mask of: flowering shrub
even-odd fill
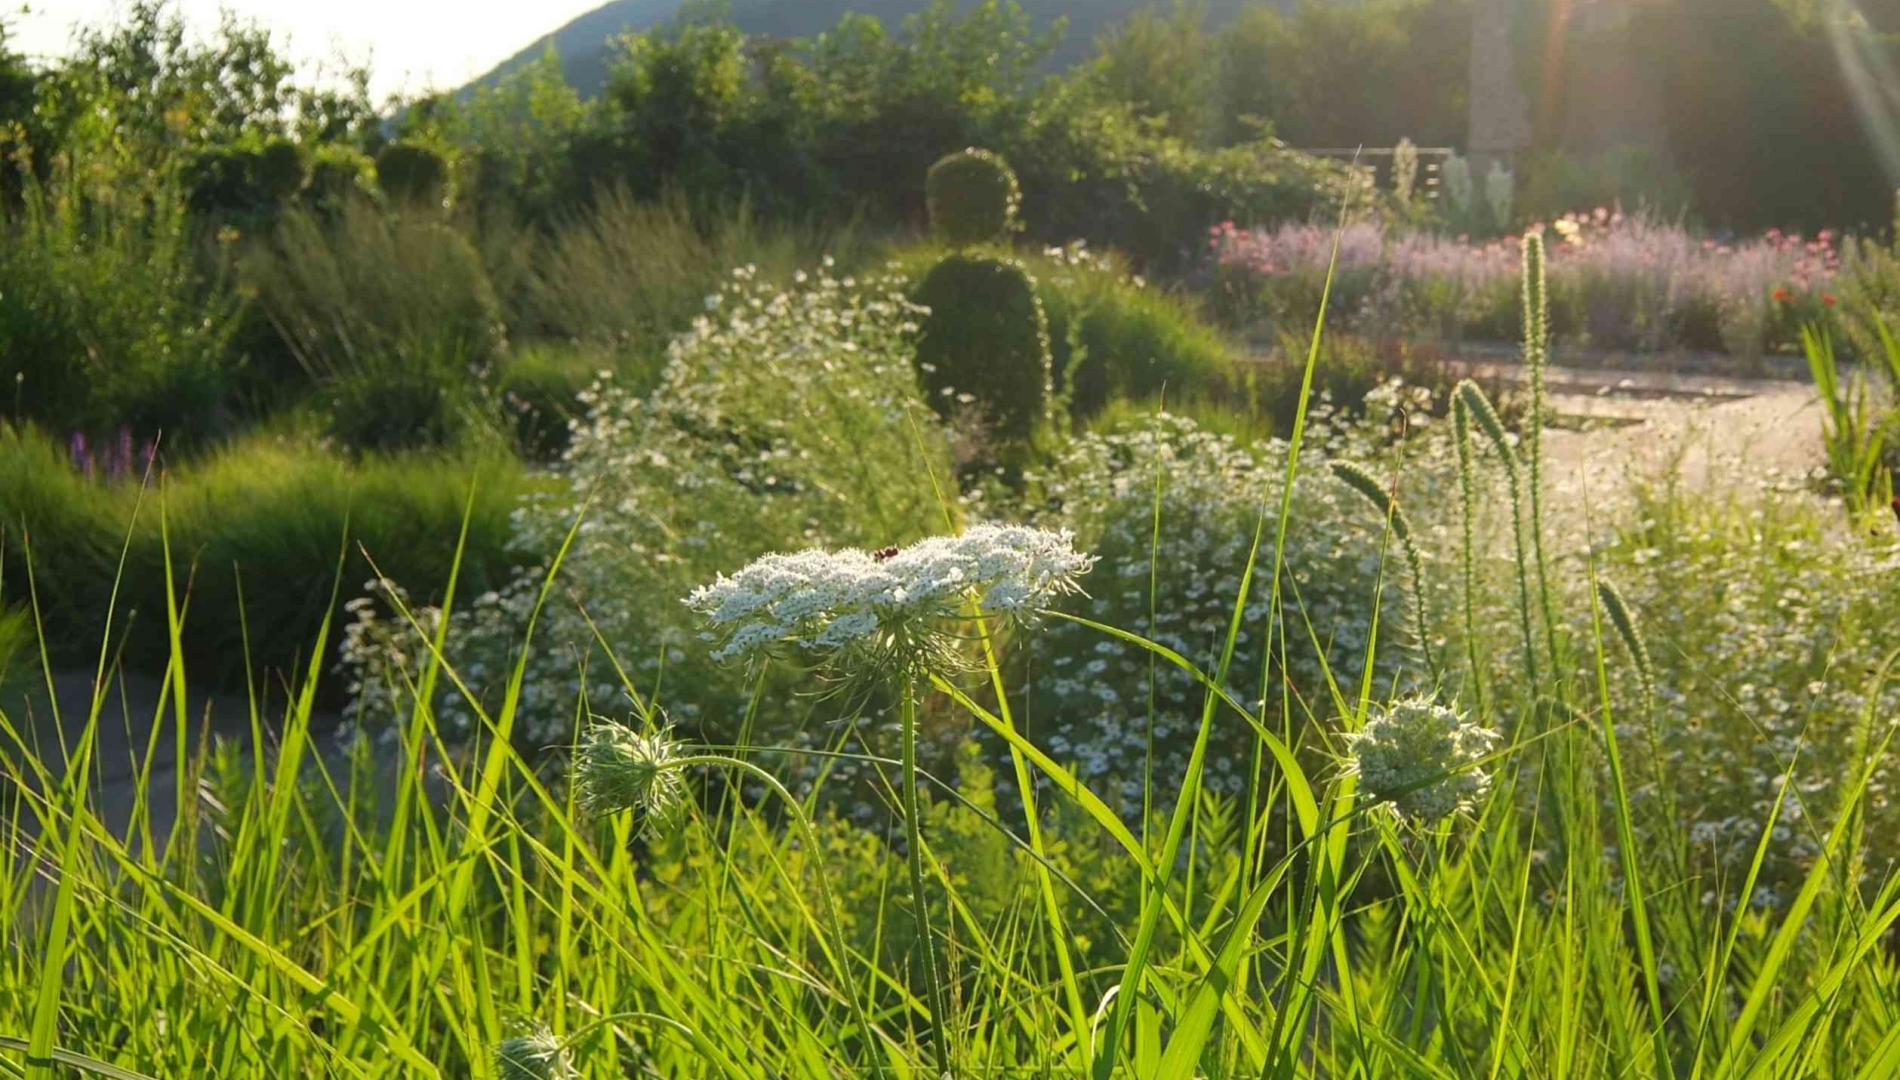
[[[646,396],[631,395],[606,377],[583,397],[588,415],[575,423],[557,489],[525,501],[514,517],[516,540],[527,551],[555,552],[579,520],[529,655],[517,728],[527,740],[551,741],[566,733],[583,694],[603,712],[624,693],[616,665],[645,693],[658,684],[673,714],[708,737],[729,732],[744,714],[743,673],[709,662],[689,644],[695,631],[678,598],[719,571],[791,544],[876,546],[924,535],[943,517],[931,476],[947,473],[944,432],[917,390],[909,353],[921,312],[904,299],[900,282],[800,274],[791,289],[778,290],[742,268],[690,330],[674,341],[659,385]],[[493,693],[505,678],[548,569],[532,569],[453,616],[449,657],[469,685]],[[426,652],[406,627],[390,632],[385,604],[362,603],[345,642],[343,664],[356,690],[355,719],[380,728],[404,696],[398,673]],[[437,717],[449,732],[473,729],[467,709],[445,694]]]
[[[1559,340],[1598,348],[1654,351],[1681,349],[1721,351],[1746,360],[1795,346],[1802,323],[1830,315],[1838,303],[1834,281],[1841,264],[1834,233],[1825,230],[1811,239],[1772,230],[1758,239],[1732,245],[1701,239],[1682,228],[1649,218],[1601,209],[1556,220],[1548,270],[1553,329]],[[1363,221],[1340,231],[1334,305],[1348,327],[1388,335],[1449,340],[1514,338],[1519,284],[1518,245],[1514,238],[1484,242],[1420,232],[1399,232]],[[1210,232],[1219,302],[1229,320],[1285,327],[1311,321],[1333,251],[1335,230],[1327,226],[1294,224],[1244,231],[1227,222]]]
[[[1211,673],[1216,668],[1263,509],[1267,528],[1226,684],[1237,701],[1254,702],[1263,697],[1276,509],[1284,475],[1284,444],[1248,447],[1165,412],[1124,432],[1082,436],[1038,480],[1050,517],[1075,530],[1078,543],[1100,559],[1077,614],[1134,632],[1175,650]],[[1032,727],[1058,758],[1076,763],[1079,775],[1125,813],[1140,809],[1150,745],[1155,783],[1164,790],[1181,776],[1203,711],[1204,689],[1191,676],[1138,648],[1072,622],[1054,622],[1032,642],[1028,692]],[[1371,630],[1371,612],[1380,587],[1382,520],[1330,474],[1309,447],[1294,492],[1283,590],[1289,647],[1288,677],[1306,702],[1321,709],[1325,694],[1320,653],[1343,683],[1356,682]],[[1207,760],[1207,784],[1229,794],[1245,789],[1255,740],[1253,730],[1230,710],[1222,710]],[[1397,617],[1386,620],[1382,654],[1396,670],[1399,660]],[[1385,579],[1395,585],[1386,609],[1397,613],[1396,572],[1389,568]]]

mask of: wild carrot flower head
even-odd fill
[[[684,800],[684,780],[676,763],[680,755],[675,742],[666,730],[641,732],[621,723],[597,718],[584,730],[573,761],[572,778],[580,805],[591,815],[609,815],[627,811],[639,811],[650,824],[668,821]]]
[[[500,1080],[578,1080],[580,1074],[563,1044],[546,1028],[538,1028],[534,1031],[506,1038],[495,1049],[495,1071]]]
[[[956,626],[971,616],[1025,618],[1057,596],[1078,590],[1077,578],[1091,568],[1093,559],[1074,550],[1072,534],[1014,525],[983,524],[954,537],[935,537],[901,549],[869,553],[854,549],[769,555],[690,594],[684,602],[706,620],[706,639],[722,643],[713,655],[720,660],[749,658],[777,650],[793,649],[819,662],[850,669],[881,670],[890,665],[927,668],[950,661],[957,639]]]
[[[1497,735],[1449,708],[1422,697],[1397,700],[1349,738],[1352,765],[1365,792],[1377,800],[1390,801],[1403,817],[1428,826],[1456,813],[1470,810],[1489,789],[1489,776],[1476,765],[1492,750]]]

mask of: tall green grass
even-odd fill
[[[1522,682],[1486,687],[1449,675],[1437,696],[1507,735],[1481,767],[1494,781],[1472,812],[1428,828],[1406,823],[1344,766],[1354,735],[1382,710],[1386,687],[1327,678],[1320,699],[1298,698],[1287,680],[1234,689],[1224,679],[1244,623],[1267,622],[1273,654],[1328,631],[1309,622],[1285,562],[1287,521],[1319,351],[1315,332],[1282,484],[1263,492],[1251,563],[1215,663],[1202,666],[1123,627],[1090,628],[1195,677],[1207,689],[1192,756],[1149,822],[1117,818],[1084,776],[1042,749],[1005,686],[1007,642],[976,634],[969,672],[933,674],[927,700],[1006,749],[1025,797],[1005,803],[976,763],[954,779],[874,756],[889,807],[903,806],[910,859],[893,859],[885,835],[834,818],[819,790],[794,800],[772,777],[773,754],[751,747],[678,747],[646,759],[695,789],[670,825],[587,811],[558,764],[530,758],[512,737],[533,620],[507,690],[470,746],[438,739],[430,702],[461,678],[436,652],[413,673],[408,716],[386,743],[326,754],[312,726],[330,626],[320,627],[285,711],[256,718],[246,746],[199,750],[169,790],[137,771],[134,822],[120,835],[104,827],[82,773],[50,775],[13,715],[0,722],[0,760],[18,827],[0,862],[0,1070],[51,1077],[57,1066],[111,1076],[494,1076],[503,1040],[541,1029],[590,1076],[776,1076],[1415,1077],[1885,1077],[1900,1067],[1900,974],[1887,944],[1900,912],[1900,879],[1868,859],[1864,824],[1892,721],[1875,713],[1900,657],[1849,675],[1866,686],[1861,745],[1824,817],[1785,809],[1804,804],[1782,775],[1740,881],[1683,862],[1632,790],[1633,749],[1612,686],[1636,678],[1637,617],[1590,581],[1566,594],[1538,557],[1541,514],[1517,524],[1514,624],[1472,637],[1475,650],[1524,651]],[[1242,725],[1256,733],[1255,788],[1239,801],[1198,784],[1215,726]],[[1781,904],[1759,904],[1758,875],[1786,828],[1813,835],[1818,852]],[[202,611],[164,575],[172,688],[197,677],[183,642]],[[1549,656],[1554,605],[1581,591],[1583,638]],[[144,764],[188,722],[172,699],[154,709]],[[1405,475],[1374,472],[1389,530],[1411,489]],[[447,564],[446,608],[467,594],[464,542]],[[659,730],[663,704],[626,685],[636,723]],[[96,699],[76,755],[83,762],[103,721]],[[166,522],[177,512],[161,489],[140,510]],[[124,614],[108,599],[101,668]],[[1479,488],[1478,455],[1465,454],[1467,492]],[[558,555],[536,605],[560,584]],[[576,700],[577,721],[609,704]],[[1467,422],[1483,399],[1460,394]]]

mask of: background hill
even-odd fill
[[[535,42],[478,79],[473,85],[488,85],[542,55],[550,41],[563,62],[568,81],[584,95],[593,95],[605,82],[605,50],[615,36],[661,24],[681,10],[683,0],[612,0]],[[930,0],[732,0],[731,19],[745,32],[786,37],[806,37],[831,29],[846,12],[874,14],[893,29],[926,6]],[[1038,29],[1046,28],[1059,18],[1067,17],[1070,27],[1050,59],[1054,67],[1068,67],[1088,56],[1097,34],[1143,7],[1166,7],[1155,0],[1018,0]],[[1209,25],[1217,25],[1230,19],[1251,0],[1208,0]]]

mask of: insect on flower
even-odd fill
[[[900,552],[900,548],[896,546],[889,546],[878,550],[873,553],[873,557],[874,561],[881,563],[889,560],[897,556]]]

